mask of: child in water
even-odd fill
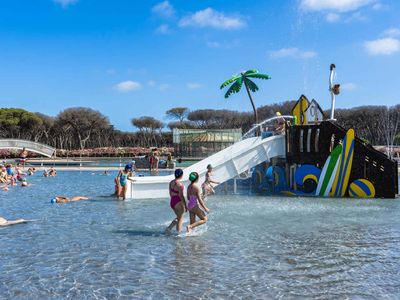
[[[118,198],[121,197],[122,197],[124,201],[126,198],[127,186],[128,180],[132,180],[133,181],[132,179],[129,179],[129,177],[133,177],[132,169],[132,165],[128,164],[127,164],[124,169],[124,170],[119,171],[118,175],[117,176],[116,184],[118,184]]]
[[[189,179],[191,183],[188,187],[187,194],[188,203],[187,207],[189,211],[190,215],[190,225],[187,226],[187,232],[190,233],[192,229],[198,226],[202,225],[206,223],[208,219],[205,213],[209,213],[209,209],[206,206],[202,198],[201,191],[200,187],[197,185],[198,179],[199,181],[199,176],[197,172],[193,172],[189,175]],[[201,219],[196,222],[196,216]],[[203,207],[204,211],[201,209]]]
[[[213,184],[220,184],[219,182],[212,180],[212,171],[213,169],[210,163],[207,167],[207,171],[205,177],[205,181],[202,185],[203,196],[206,197],[209,195],[211,195],[215,194],[215,191],[213,187]]]

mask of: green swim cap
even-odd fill
[[[199,177],[198,173],[196,172],[192,172],[191,174],[190,172],[189,179],[192,183],[196,181]]]

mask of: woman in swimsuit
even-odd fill
[[[211,165],[209,164],[207,167],[207,171],[205,177],[205,181],[202,185],[202,188],[203,196],[206,197],[209,195],[211,195],[215,194],[215,191],[212,184],[219,184],[219,182],[212,180],[212,171],[213,169]]]
[[[198,226],[202,225],[206,223],[208,219],[205,212],[209,213],[209,209],[206,207],[201,195],[201,190],[197,183],[199,179],[199,176],[197,172],[193,172],[189,175],[189,179],[191,183],[188,188],[187,193],[188,204],[187,206],[190,213],[190,225],[187,226],[187,232],[190,233],[192,229]],[[196,222],[196,216],[201,219]],[[204,210],[204,211],[200,208],[201,206]]]
[[[184,190],[184,186],[181,182],[183,175],[183,169],[175,169],[175,179],[171,181],[169,185],[170,201],[170,206],[173,210],[176,215],[176,217],[167,228],[167,231],[170,231],[175,225],[178,232],[182,231],[183,221],[183,216],[186,210],[187,212],[187,207],[185,199],[183,192]]]
[[[118,197],[122,197],[124,201],[126,198],[127,186],[128,180],[134,181],[133,180],[128,178],[133,177],[132,168],[132,166],[128,164],[127,163],[124,170],[120,171],[117,177],[117,181],[119,185],[119,188]]]

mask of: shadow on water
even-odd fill
[[[162,231],[154,231],[136,230],[114,230],[113,233],[130,235],[131,236],[151,237],[157,237],[168,236]]]

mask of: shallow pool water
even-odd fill
[[[165,235],[163,231],[173,217],[167,199],[115,201],[110,195],[113,191],[113,177],[89,172],[60,172],[57,178],[44,178],[37,175],[29,179],[34,185],[28,188],[14,187],[9,192],[0,192],[0,215],[10,219],[22,217],[39,221],[0,229],[0,298],[5,299],[165,299],[239,299],[270,298],[293,299],[322,298],[391,299],[400,298],[400,202],[396,200],[373,200],[284,198],[251,196],[214,196],[207,201],[211,211],[209,223],[190,236]],[[50,204],[50,198],[59,195],[91,195],[94,200],[63,204]]]

